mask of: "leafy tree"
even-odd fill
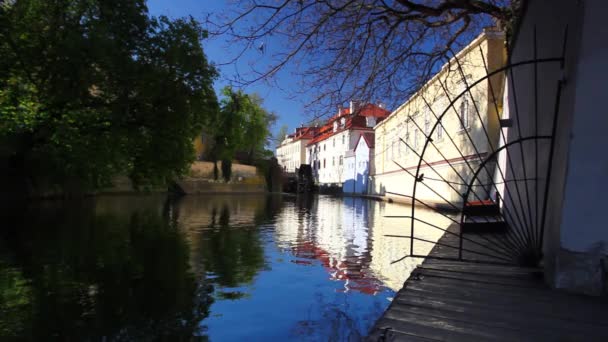
[[[228,168],[232,167],[229,161],[235,158],[237,152],[242,152],[245,156],[245,161],[251,163],[256,159],[269,157],[269,153],[266,153],[266,148],[269,144],[271,136],[270,128],[276,120],[276,115],[267,111],[263,107],[263,100],[256,94],[249,95],[240,90],[236,91],[230,87],[225,87],[222,91],[223,97],[220,102],[220,109],[215,116],[211,116],[208,122],[207,128],[214,141],[211,151],[211,158],[216,165],[213,170],[217,180],[217,160],[224,160]]]
[[[281,143],[285,138],[285,137],[288,133],[288,126],[286,125],[282,125],[276,135],[275,141],[277,146],[281,144]]]
[[[507,29],[522,6],[524,0],[286,0],[246,0],[235,3],[232,15],[209,19],[214,34],[225,36],[233,46],[240,46],[235,55],[237,59],[250,58],[249,51],[259,51],[270,38],[276,47],[262,59],[251,61],[252,74],[238,74],[235,82],[246,85],[275,75],[288,66],[290,72],[302,77],[301,92],[325,111],[352,99],[371,101],[380,98],[391,106],[400,104],[409,92],[417,90],[445,61],[477,35],[483,27],[495,24]]]
[[[201,42],[207,34],[193,18],[171,20],[166,17],[150,18],[144,0],[21,0],[0,6],[0,142],[4,147],[0,152],[0,158],[10,160],[10,167],[19,170],[30,180],[46,179],[52,184],[64,184],[68,181],[74,181],[91,188],[107,185],[113,175],[128,174],[136,184],[161,184],[186,172],[194,158],[192,139],[201,132],[205,117],[213,114],[219,106],[211,85],[217,73],[204,54]]]

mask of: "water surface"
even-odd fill
[[[0,229],[0,337],[14,337],[30,340],[52,339],[61,340],[190,340],[193,336],[201,340],[224,341],[243,340],[356,341],[362,338],[380,316],[419,260],[409,258],[397,263],[390,263],[408,253],[410,240],[386,235],[409,235],[409,220],[385,217],[409,214],[407,207],[355,198],[240,195],[236,196],[193,196],[171,201],[163,196],[111,196],[75,202],[43,202],[6,213],[2,217],[5,226]],[[420,210],[420,215],[440,226],[447,226],[447,220],[436,214]],[[434,241],[440,237],[441,231],[429,227],[416,235]],[[416,242],[416,254],[428,253],[433,244]]]

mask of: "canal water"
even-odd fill
[[[321,196],[300,197],[283,195],[233,195],[229,196],[188,196],[173,201],[161,196],[117,196],[93,198],[75,202],[41,202],[3,214],[0,232],[0,338],[18,338],[26,340],[103,341],[187,340],[246,341],[290,340],[299,341],[356,341],[361,339],[381,315],[420,259],[409,258],[392,264],[409,252],[409,239],[388,236],[409,234],[409,219],[386,216],[409,215],[409,207],[362,199]],[[417,210],[425,219],[446,228],[449,220],[432,212]],[[416,235],[435,242],[443,232],[428,227],[417,231]],[[432,247],[432,243],[416,242],[415,253],[426,254]]]

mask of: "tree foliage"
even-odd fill
[[[224,87],[222,91],[222,98],[220,102],[220,109],[215,116],[211,116],[206,126],[208,133],[212,138],[213,144],[211,151],[211,159],[215,161],[220,160],[232,160],[239,154],[246,162],[251,163],[258,159],[269,157],[266,148],[270,142],[271,137],[270,128],[276,120],[276,115],[263,108],[263,100],[256,94],[247,94],[241,90],[236,90],[230,87]]]
[[[0,137],[3,148],[1,157],[10,159],[11,167],[20,169],[29,178],[46,177],[57,184],[74,179],[90,187],[104,186],[116,174],[127,174],[138,184],[161,184],[185,172],[194,158],[192,139],[202,131],[204,119],[217,111],[217,101],[211,85],[218,72],[207,60],[201,42],[207,34],[193,18],[174,19],[149,17],[144,0],[21,0],[0,6]]]
[[[493,25],[503,27],[511,21],[515,9],[521,1],[511,0],[260,0],[248,0],[237,3],[229,15],[208,20],[214,27],[212,33],[229,37],[232,44],[240,43],[242,48],[236,53],[235,60],[246,58],[249,50],[264,50],[265,57],[258,63],[252,62],[254,67],[251,74],[239,74],[236,81],[247,84],[272,77],[285,67],[303,77],[301,92],[309,96],[313,105],[317,104],[325,110],[353,99],[372,101],[379,99],[391,106],[399,104],[413,91],[431,77],[438,67],[479,33],[482,27]],[[276,46],[272,47],[266,44],[268,39]]]

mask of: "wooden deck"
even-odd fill
[[[473,262],[464,262],[427,259],[413,272],[382,317],[378,320],[368,336],[368,341],[608,341],[608,300],[603,298],[574,295],[550,289],[542,280],[542,274],[539,269],[485,264]],[[432,256],[456,256],[457,252],[453,249],[438,245],[431,252]],[[456,238],[447,233],[439,242],[457,246]],[[482,261],[484,256],[470,254],[469,256]]]

